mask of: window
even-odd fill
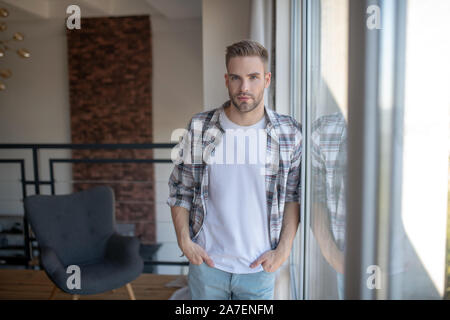
[[[448,110],[450,99],[448,76],[450,65],[446,56],[450,54],[450,46],[443,40],[450,29],[450,24],[444,16],[450,14],[450,4],[442,0],[427,6],[426,1],[394,1],[304,0],[293,2],[292,25],[301,27],[301,33],[292,32],[294,37],[301,37],[300,45],[293,47],[291,54],[301,61],[300,75],[301,83],[291,82],[291,88],[298,93],[302,104],[293,104],[292,115],[301,113],[304,142],[303,165],[303,198],[301,227],[294,243],[291,265],[292,286],[295,299],[438,299],[444,297],[448,167]]]

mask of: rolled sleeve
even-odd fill
[[[285,202],[296,202],[300,203],[301,195],[301,170],[302,148],[301,137],[298,133],[298,138],[295,147],[294,153],[291,160],[291,164],[288,175],[287,181]]]

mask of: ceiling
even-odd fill
[[[185,19],[200,18],[201,14],[202,0],[0,0],[0,7],[7,8],[10,14],[7,20],[26,20],[43,19],[64,18],[68,16],[66,10],[69,5],[79,5],[81,12],[81,17],[121,16],[130,15],[139,15],[148,14],[154,16],[160,16],[169,19]]]

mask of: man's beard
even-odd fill
[[[235,108],[236,108],[241,112],[250,112],[256,108],[259,105],[263,98],[264,90],[263,90],[260,96],[256,99],[255,99],[254,95],[250,94],[244,94],[240,93],[236,95],[232,96],[231,97],[231,93],[229,93],[230,99]],[[254,102],[250,104],[248,102],[244,101],[240,102],[238,98],[238,96],[245,96],[251,98]]]

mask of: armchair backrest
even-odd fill
[[[30,196],[25,199],[25,213],[40,246],[44,246],[52,248],[60,259],[64,266],[71,264],[78,264],[93,262],[103,257],[107,241],[114,231],[115,220],[114,207],[114,193],[110,187],[99,186],[87,190],[67,195],[38,195]]]

